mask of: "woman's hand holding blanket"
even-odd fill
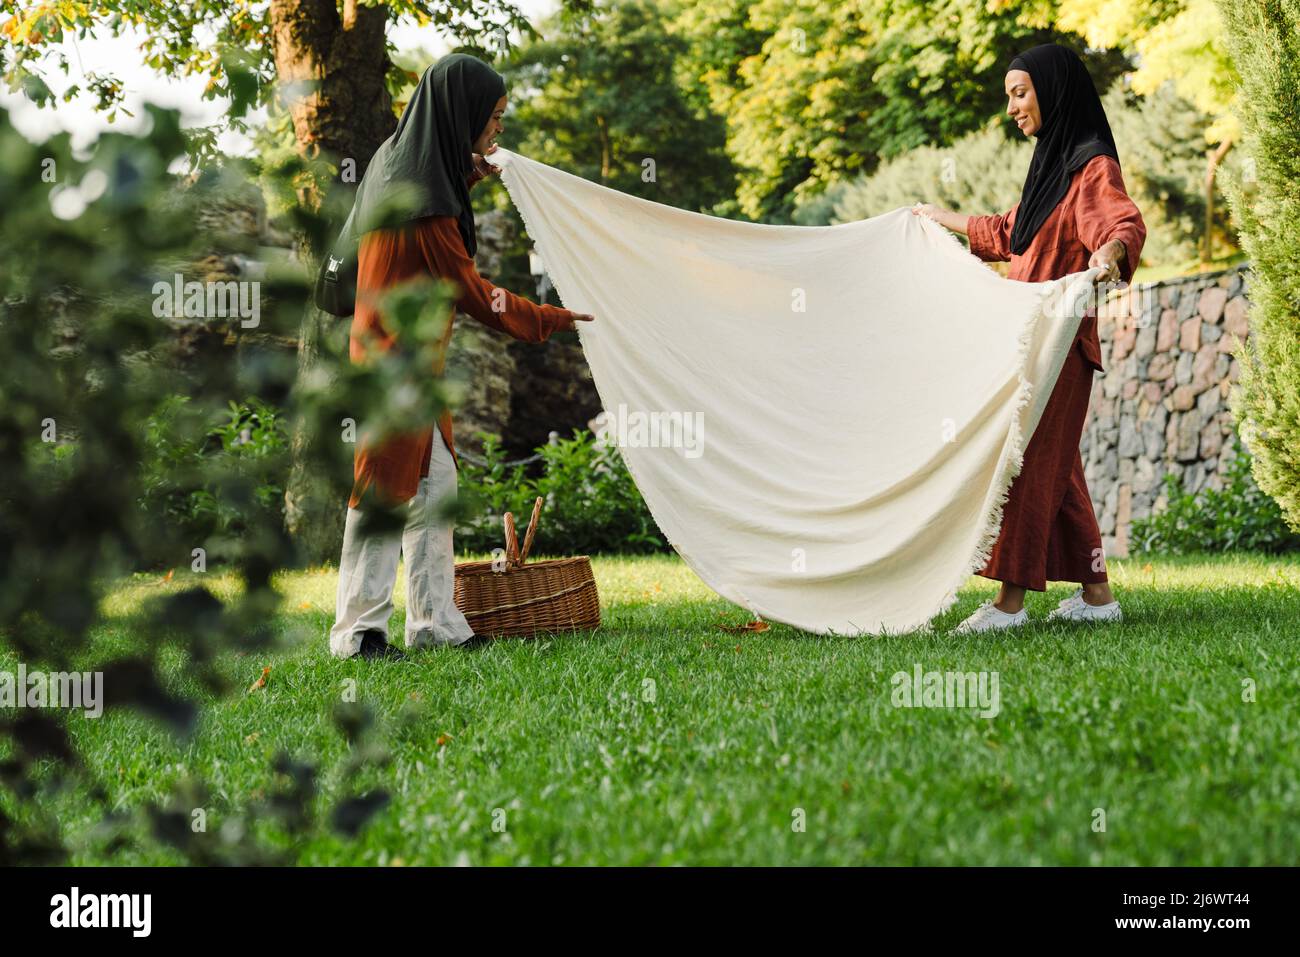
[[[471,156],[473,167],[467,181],[470,188],[489,176],[499,175],[501,169],[487,161],[484,154],[472,153]],[[498,148],[494,143],[487,151],[488,156]]]
[[[1121,277],[1120,265],[1126,257],[1127,250],[1123,242],[1119,240],[1113,240],[1092,253],[1089,262],[1089,268],[1102,267],[1105,271],[1097,277],[1097,282],[1117,282]]]
[[[938,224],[963,235],[967,234],[967,224],[969,217],[946,209],[937,205],[919,202],[913,206],[911,211],[915,215],[925,216]]]

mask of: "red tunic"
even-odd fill
[[[999,538],[980,575],[1037,591],[1045,590],[1047,581],[1106,582],[1100,534],[1084,476],[1079,446],[1087,411],[1094,371],[1103,371],[1095,311],[1090,311],[1080,324],[1075,347],[1067,359],[1024,456],[1022,470],[1012,484],[1004,510]],[[1087,269],[1092,252],[1116,239],[1126,246],[1121,279],[1130,281],[1147,234],[1141,214],[1126,192],[1118,162],[1107,156],[1096,156],[1074,175],[1068,192],[1044,222],[1023,255],[1011,254],[1010,236],[1019,204],[1004,215],[970,217],[967,226],[971,252],[985,261],[1010,261],[1009,279],[1030,282],[1049,281]]]
[[[397,229],[375,230],[363,236],[359,248],[357,303],[350,335],[350,356],[353,363],[367,360],[367,348],[388,351],[395,342],[375,306],[384,290],[417,276],[430,275],[452,281],[458,289],[456,307],[481,323],[523,341],[543,342],[573,314],[566,309],[536,304],[493,285],[479,275],[459,233],[456,218],[441,215],[413,221]],[[419,480],[427,475],[435,425],[431,423],[424,430],[392,437],[377,446],[358,445],[354,460],[354,484],[348,506],[356,508],[369,496],[388,505],[408,501],[417,493]],[[436,425],[449,449],[455,454],[450,412],[442,414]],[[447,324],[433,375],[441,375],[455,315]]]

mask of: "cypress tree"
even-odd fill
[[[1242,148],[1248,157],[1241,174],[1227,189],[1244,248],[1253,262],[1249,347],[1240,351],[1241,381],[1231,403],[1253,457],[1253,474],[1260,487],[1278,502],[1289,525],[1300,530],[1300,155],[1300,0],[1220,0],[1228,35],[1228,45],[1241,77],[1236,106],[1243,129]]]

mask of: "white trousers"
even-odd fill
[[[420,480],[417,493],[406,505],[407,517],[403,528],[379,533],[361,531],[362,511],[348,507],[338,580],[336,619],[330,633],[330,651],[335,657],[346,658],[359,653],[363,631],[378,630],[387,637],[399,556],[405,559],[407,587],[405,645],[409,648],[462,644],[474,633],[453,600],[454,568],[453,526],[439,514],[455,499],[457,488],[456,466],[441,434],[435,428],[428,476]]]

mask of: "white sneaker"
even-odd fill
[[[976,611],[954,628],[953,634],[966,634],[1010,628],[1025,624],[1029,618],[1024,608],[1013,614],[1006,613],[996,607],[991,600],[981,605]]]
[[[1061,601],[1056,609],[1047,616],[1047,621],[1084,621],[1095,622],[1099,621],[1114,622],[1122,621],[1122,614],[1118,600],[1104,605],[1090,605],[1082,597],[1082,588],[1075,590],[1073,595]]]

